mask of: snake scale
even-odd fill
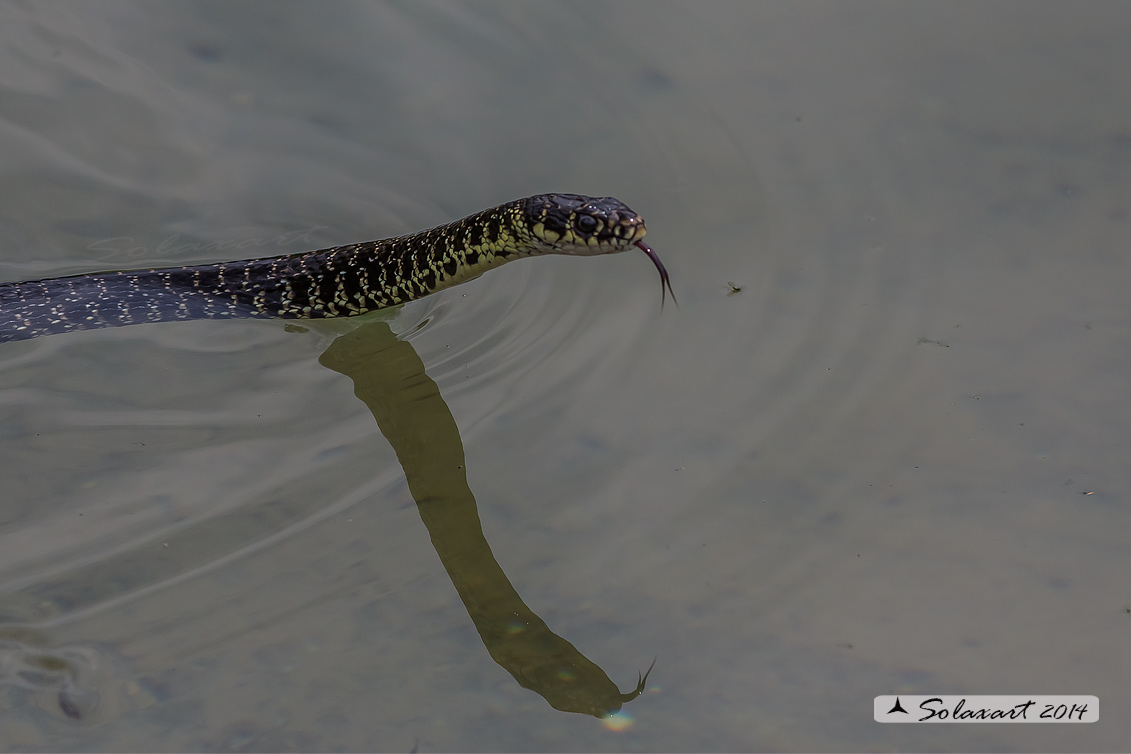
[[[643,219],[619,200],[568,194],[545,194],[512,201],[436,228],[404,236],[288,255],[207,265],[99,273],[0,284],[0,343],[71,331],[179,320],[258,317],[305,319],[354,316],[408,302],[477,277],[489,270],[513,259],[550,254],[589,256],[623,252],[634,246],[646,252],[660,273],[662,291],[671,292],[669,276],[655,252],[641,240],[646,231]]]

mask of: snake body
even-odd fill
[[[0,284],[0,343],[71,331],[175,320],[258,317],[305,319],[354,316],[404,303],[472,279],[510,260],[547,254],[594,255],[621,252],[635,246],[646,252],[660,272],[662,285],[671,290],[667,273],[656,254],[641,240],[646,231],[642,217],[612,197],[594,198],[571,194],[544,194],[509,202],[442,226],[405,236],[281,256],[206,265],[100,273]]]

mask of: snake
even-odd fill
[[[663,305],[667,293],[675,300],[667,270],[654,250],[642,240],[647,230],[643,218],[616,198],[561,193],[541,194],[511,201],[441,226],[408,235],[280,256],[193,266],[102,272],[0,284],[0,343],[74,331],[178,320],[245,318],[312,319],[355,316],[400,305],[468,281],[511,260],[553,254],[587,256],[611,254],[637,248],[645,252],[660,274]]]

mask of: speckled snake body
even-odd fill
[[[622,252],[634,246],[645,251],[661,273],[662,285],[671,290],[667,274],[655,253],[641,240],[645,233],[644,220],[617,199],[563,194],[546,194],[513,201],[437,228],[405,236],[283,256],[198,266],[97,273],[33,281],[0,284],[0,343],[71,331],[154,322],[211,318],[264,317],[298,319],[353,316],[411,301],[476,277],[512,259],[547,254],[592,255]]]

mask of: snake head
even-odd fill
[[[526,200],[525,210],[528,226],[536,239],[544,246],[544,253],[553,253],[586,256],[621,252],[628,249],[645,235],[646,230],[643,218],[617,199],[610,197],[595,198],[571,194],[549,194],[531,197]]]
[[[643,250],[659,272],[661,280],[662,303],[667,292],[675,299],[667,271],[656,253],[642,240],[646,232],[643,218],[620,201],[611,197],[596,198],[571,194],[548,194],[531,197],[525,201],[525,210],[528,226],[536,240],[544,247],[544,252],[585,256],[623,252],[633,247]]]

